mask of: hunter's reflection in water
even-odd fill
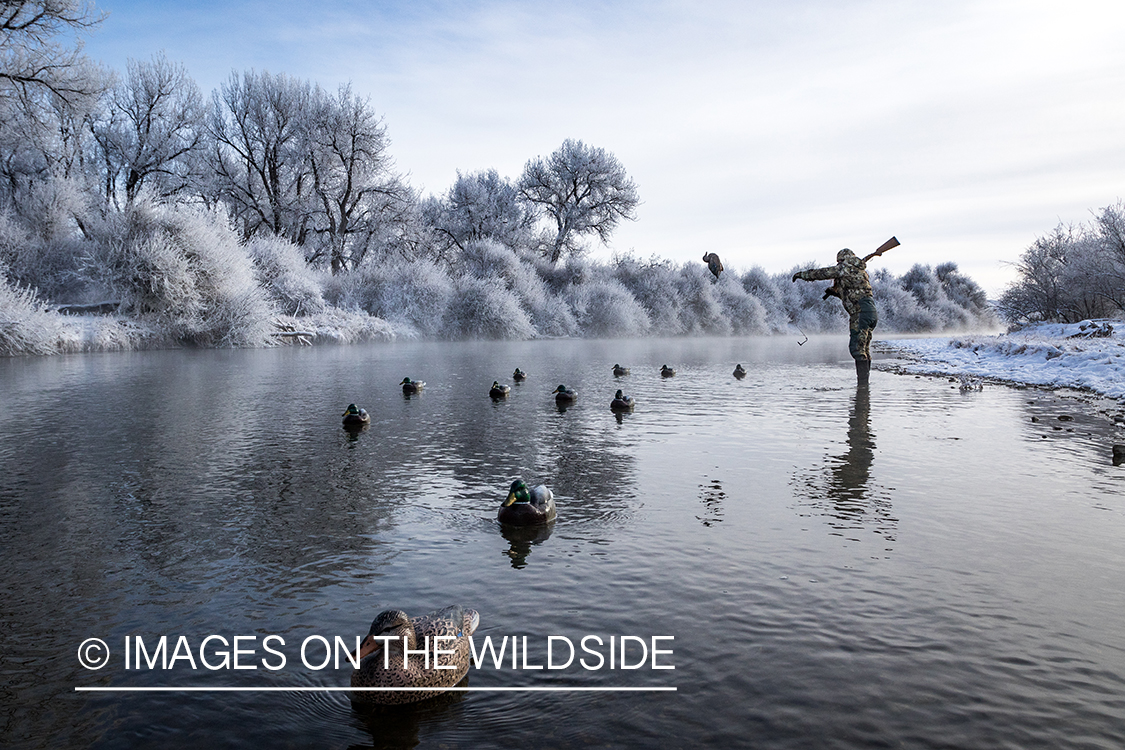
[[[858,385],[850,408],[846,441],[847,449],[842,455],[826,457],[824,471],[814,471],[809,478],[798,483],[798,490],[807,500],[799,505],[812,508],[826,516],[836,535],[845,536],[851,541],[860,541],[850,534],[866,529],[888,541],[893,541],[897,519],[892,516],[889,490],[872,481],[871,477],[876,447],[875,435],[871,428],[871,412],[870,389],[867,385]]]
[[[849,415],[847,439],[848,451],[830,468],[829,493],[843,513],[849,513],[849,503],[863,500],[866,495],[875,449],[874,436],[870,427],[870,389],[865,385],[859,385],[856,390]]]

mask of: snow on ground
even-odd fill
[[[901,356],[905,361],[897,364],[905,372],[917,374],[938,373],[1044,386],[1084,389],[1118,399],[1125,399],[1125,320],[1088,320],[1073,324],[1044,324],[1001,335],[972,335],[953,337],[882,340],[878,342],[879,350]]]

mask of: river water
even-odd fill
[[[2,578],[0,687],[3,747],[479,747],[720,746],[770,748],[1121,748],[1125,740],[1125,470],[1111,464],[1112,426],[1077,402],[1040,391],[998,387],[963,394],[946,380],[873,372],[870,390],[857,390],[843,339],[763,339],[423,343],[237,351],[170,351],[0,360],[0,537]],[[527,637],[527,660],[469,670],[469,688],[550,687],[551,691],[463,691],[404,708],[355,709],[345,692],[287,690],[347,686],[351,668],[319,668],[315,636],[352,642],[381,610],[398,607],[415,616],[456,602],[481,613],[475,642]],[[521,537],[497,526],[495,512],[515,476],[552,487],[560,510],[554,526]],[[609,668],[608,644],[563,669],[544,670],[548,637],[628,639],[627,669]],[[184,649],[168,668],[124,663],[126,636],[154,651],[161,635]],[[101,638],[111,652],[106,667],[88,671],[76,656],[86,638]],[[371,426],[355,435],[341,429],[340,414],[353,401],[372,413]],[[508,381],[516,365],[530,374],[497,404],[487,396],[492,380]],[[636,397],[636,412],[617,417],[607,407],[617,387]],[[580,391],[577,404],[560,411],[549,393],[561,382]],[[212,634],[241,645],[240,669],[221,665],[221,643]],[[407,398],[397,385],[404,375],[429,382],[422,394]],[[270,634],[287,661],[281,669],[262,645]],[[572,691],[591,688],[676,688],[671,691]],[[743,382],[730,376],[737,361],[750,371]],[[633,369],[627,378],[611,375],[617,362]],[[673,379],[658,376],[665,362],[679,371]],[[670,653],[641,655],[641,643]],[[144,689],[91,693],[90,687]]]

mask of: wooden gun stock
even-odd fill
[[[881,255],[888,250],[898,246],[901,244],[893,235],[890,239],[885,242],[873,252],[863,258],[864,262]]]

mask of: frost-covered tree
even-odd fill
[[[312,263],[327,258],[334,273],[358,266],[373,248],[393,242],[407,232],[414,218],[416,199],[414,193],[396,171],[389,153],[385,126],[366,98],[356,97],[349,86],[342,86],[334,97],[317,89],[313,92],[308,120],[308,161],[315,199],[311,217],[313,231],[319,239],[307,254]]]
[[[1125,308],[1125,202],[1120,202],[1106,207],[1096,216],[1095,223],[1096,244],[1100,250],[1097,257],[1101,260],[1098,265],[1099,295],[1120,314]]]
[[[184,194],[198,182],[199,156],[203,142],[205,109],[199,89],[182,64],[171,63],[160,53],[147,62],[129,60],[126,78],[113,88],[108,96],[102,121],[94,124],[93,130],[104,166],[104,200],[115,203],[122,197],[126,205],[132,203],[144,188],[150,188],[157,197],[166,198]]]
[[[73,230],[85,217],[68,209],[86,202],[66,200],[64,213],[44,216],[38,209],[51,209],[56,202],[45,197],[53,193],[70,197],[85,189],[88,123],[105,83],[105,74],[81,53],[81,44],[74,36],[101,22],[89,3],[72,0],[15,0],[0,4],[0,204],[10,208],[40,236],[56,233],[63,224]],[[56,180],[68,183],[58,189],[47,184]]]
[[[1051,234],[1039,238],[1025,251],[1016,265],[1018,280],[1006,289],[999,302],[1000,308],[1010,322],[1026,323],[1040,321],[1057,321],[1062,318],[1061,301],[1063,293],[1061,280],[1068,250],[1074,242],[1074,229],[1060,224]]]
[[[1114,242],[1112,229],[1107,232],[1103,223],[1092,227],[1073,227],[1060,225],[1048,235],[1038,238],[1024,253],[1016,264],[1017,280],[1005,290],[999,303],[1000,310],[1011,323],[1022,324],[1044,321],[1073,322],[1093,317],[1109,316],[1122,310],[1119,300],[1125,300],[1125,286],[1120,282],[1125,273],[1114,257]]]
[[[952,302],[947,293],[947,289],[951,288],[955,280],[956,264],[943,264],[941,268],[946,280],[944,284],[941,277],[930,265],[916,264],[899,281],[903,289],[915,296],[921,306],[929,311],[935,316],[938,329],[960,329],[970,327],[973,317],[965,305]]]
[[[417,197],[393,167],[384,126],[367,99],[358,97],[345,85],[333,96],[310,84],[284,75],[251,72],[233,76],[213,97],[209,124],[212,139],[210,159],[218,192],[246,239],[264,232],[282,237],[304,248],[308,261],[332,267],[333,273],[357,268],[371,252],[397,252],[406,257],[414,255],[418,231]]]
[[[568,139],[547,158],[534,158],[526,164],[518,185],[521,197],[544,213],[555,224],[555,238],[544,251],[552,264],[557,263],[564,251],[573,252],[579,248],[581,236],[594,233],[605,243],[622,219],[634,220],[639,199],[636,186],[614,155],[601,148],[588,146],[581,141]]]
[[[88,75],[89,66],[81,52],[81,43],[69,43],[69,36],[97,25],[105,17],[93,11],[93,3],[82,0],[5,0],[0,6],[0,98],[27,96],[46,91],[67,101],[95,96],[101,91],[100,81],[90,79]]]
[[[310,214],[313,206],[313,194],[309,163],[308,118],[313,88],[309,83],[282,74],[248,71],[240,75],[236,73],[213,94],[208,124],[211,139],[208,162],[215,176],[215,187],[245,239],[265,231],[303,245],[311,228]]]
[[[871,275],[874,296],[877,306],[879,317],[878,329],[910,333],[940,330],[938,319],[933,313],[925,308],[916,296],[906,289],[899,278],[895,278],[886,268],[880,268]]]
[[[46,90],[39,90],[22,101],[23,107],[8,110],[8,117],[0,118],[0,206],[5,206],[37,237],[43,239],[61,238],[80,233],[89,220],[96,188],[92,180],[89,126],[97,101],[92,98],[75,99],[69,102]]]
[[[952,262],[946,262],[935,267],[934,271],[947,298],[955,304],[977,316],[986,315],[992,315],[985,292],[975,281],[960,272],[956,263]]]
[[[534,212],[521,199],[518,189],[508,179],[501,177],[494,168],[467,174],[459,172],[453,185],[444,196],[427,200],[423,208],[423,216],[438,238],[439,252],[445,256],[452,249],[463,252],[468,243],[479,240],[495,241],[514,251],[532,245],[532,231],[535,221]]]

